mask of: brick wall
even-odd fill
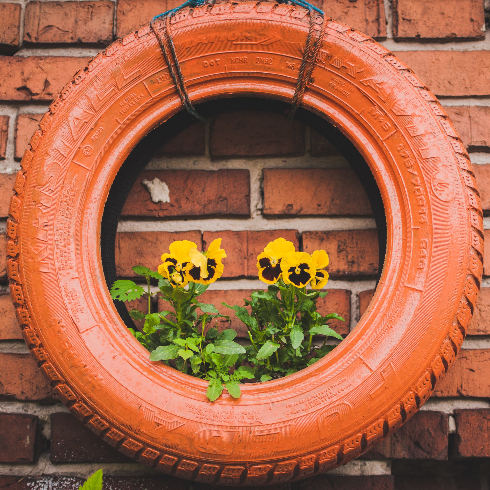
[[[121,277],[131,277],[134,258],[156,268],[160,252],[173,240],[187,238],[204,245],[220,235],[228,255],[224,278],[206,293],[208,302],[237,302],[252,289],[263,287],[256,275],[255,256],[269,240],[282,235],[307,252],[319,246],[327,249],[331,258],[329,294],[321,307],[342,314],[348,321],[334,325],[343,336],[349,333],[371,301],[378,264],[377,235],[368,200],[357,177],[334,147],[310,128],[265,112],[219,114],[205,125],[196,124],[161,148],[133,188],[122,214],[116,245],[117,270]],[[191,489],[188,482],[156,474],[126,458],[84,428],[62,405],[28,353],[20,333],[7,290],[5,254],[5,230],[10,194],[19,162],[31,136],[52,98],[78,69],[105,46],[181,1],[176,0],[58,1],[0,1],[0,319],[0,489],[78,489],[81,479],[102,466],[111,489]],[[307,489],[432,490],[489,490],[490,463],[490,246],[486,249],[483,291],[460,356],[437,391],[412,420],[361,459],[307,482]],[[485,216],[490,216],[490,36],[485,30],[484,0],[316,0],[326,13],[374,37],[404,60],[434,91],[450,114],[470,153],[480,189]],[[170,203],[154,203],[142,181],[157,178],[169,185]],[[243,334],[243,325],[233,319],[231,326]],[[490,218],[484,218],[486,234],[490,234]],[[192,484],[194,490],[211,487]]]

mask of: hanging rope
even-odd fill
[[[188,0],[179,6],[156,16],[150,21],[150,26],[158,40],[171,76],[177,90],[183,106],[193,117],[205,124],[206,121],[195,109],[189,97],[186,87],[185,82],[176,53],[175,48],[170,31],[170,21],[173,14],[186,7],[198,7],[207,4],[209,0]],[[283,3],[295,5],[308,9],[310,18],[309,29],[306,44],[295,91],[292,101],[292,107],[287,120],[292,120],[303,99],[307,86],[311,81],[311,77],[324,34],[325,29],[324,12],[308,2],[304,0],[278,0],[278,3]],[[314,12],[320,14],[322,21],[322,26],[319,35],[313,43],[313,35],[315,30],[315,17]],[[154,25],[159,19],[163,20],[163,35],[162,37]],[[170,56],[167,49],[168,44]]]

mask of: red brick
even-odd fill
[[[319,475],[308,480],[308,484],[306,488],[309,490],[389,490],[394,490],[394,477],[390,476],[334,476],[327,474]]]
[[[9,120],[9,116],[0,116],[0,160],[4,160],[6,157],[7,144],[8,138]]]
[[[479,298],[474,311],[473,316],[468,328],[468,335],[490,335],[490,288],[484,287],[480,290]]]
[[[33,357],[29,354],[20,354],[0,353],[0,399],[9,400],[32,401],[52,401],[55,397],[54,393],[49,383],[38,367]]]
[[[0,446],[0,463],[32,463],[36,462],[39,456],[40,448],[40,432],[38,416],[14,413],[0,413],[0,432],[2,439]]]
[[[448,415],[441,412],[431,411],[419,411],[406,423],[401,428],[384,440],[363,456],[363,459],[391,459],[448,460],[448,438],[449,434],[448,419]]]
[[[260,157],[271,156],[278,157],[303,155],[305,151],[304,128],[303,124],[297,120],[289,121],[283,115],[265,112],[253,111],[242,111],[219,114],[211,125],[210,153],[213,158],[240,157]]]
[[[128,197],[122,211],[122,216],[148,216],[164,218],[170,218],[231,216],[250,217],[250,176],[248,170],[241,170],[226,169],[214,171],[194,170],[169,170],[145,171],[139,176]],[[155,177],[166,184],[169,192],[169,203],[159,202],[153,202],[148,188],[142,184],[143,180],[153,181]]]
[[[4,233],[0,233],[0,282],[5,282],[7,279],[7,275],[6,262],[7,258],[6,255],[6,251],[7,241],[6,236]]]
[[[138,265],[142,265],[150,268],[155,271],[161,263],[161,255],[164,253],[169,253],[169,246],[173,241],[184,240],[189,240],[195,242],[200,249],[201,239],[201,233],[198,231],[191,231],[187,232],[132,232],[118,233],[116,237],[116,269],[118,277],[142,278],[132,271],[132,267]]]
[[[310,129],[310,154],[313,156],[336,156],[340,155],[339,150],[328,140],[311,128]]]
[[[155,157],[168,157],[194,155],[204,155],[205,151],[205,125],[201,123],[196,123],[184,130],[160,148]]]
[[[373,290],[368,290],[358,293],[359,306],[360,316],[364,315],[371,301],[375,291]]]
[[[22,335],[11,298],[9,293],[0,294],[0,318],[2,318],[0,325],[0,340],[10,340],[23,339]]]
[[[15,140],[15,151],[14,156],[16,160],[21,160],[25,151],[28,147],[31,138],[34,132],[38,129],[39,124],[44,114],[19,114],[16,121]]]
[[[166,11],[167,7],[166,2],[161,0],[119,0],[117,3],[117,37],[120,38],[134,30],[138,29],[149,23],[153,17]]]
[[[2,19],[0,33],[0,52],[9,53],[13,53],[19,48],[20,36],[21,10],[21,5],[17,3],[0,3],[0,18]]]
[[[272,230],[268,231],[240,231],[204,232],[203,237],[203,248],[207,249],[210,243],[217,238],[222,238],[221,247],[227,252],[227,258],[223,260],[224,268],[223,278],[251,277],[258,278],[257,267],[257,256],[262,253],[266,245],[277,238],[281,237],[292,242],[298,251],[299,249],[299,233],[293,230]]]
[[[48,101],[53,99],[61,90],[67,82],[71,80],[75,73],[86,66],[91,59],[90,57],[24,57],[16,56],[14,57],[0,57],[0,100],[4,101],[15,100],[21,101],[42,100]]]
[[[393,53],[409,66],[422,81],[438,96],[481,96],[490,94],[490,84],[488,84],[488,74],[490,70],[490,51],[427,51],[403,51]]]
[[[61,2],[32,1],[27,4],[25,13],[24,36],[24,41],[30,43],[52,43],[65,44],[84,43],[101,44],[108,45],[113,39],[114,3],[109,1],[91,1],[77,2],[73,1]]]
[[[6,218],[9,213],[10,201],[14,193],[13,190],[13,186],[15,181],[16,175],[15,173],[11,174],[0,174],[0,218]]]
[[[457,434],[455,448],[455,456],[464,457],[482,457],[486,458],[490,457],[490,409],[475,409],[471,410],[455,410],[454,414],[457,430]]]
[[[485,247],[484,249],[483,260],[484,272],[484,276],[486,276],[490,275],[490,247]],[[486,243],[490,243],[490,230],[484,230],[484,239],[488,242]]]
[[[323,9],[327,16],[331,17],[356,29],[374,38],[381,39],[386,38],[386,26],[384,4],[382,0],[316,0],[312,3]]]
[[[124,477],[108,476],[104,473],[103,480],[103,485],[104,489],[119,490],[188,490],[189,485],[188,481],[165,475],[161,477]],[[34,490],[48,489],[71,490],[79,490],[84,481],[82,478],[75,477],[71,476],[67,477],[54,476],[38,478],[17,476],[0,476],[0,488],[11,490]],[[224,490],[224,486],[219,488]]]
[[[481,490],[481,484],[479,476],[472,476],[466,475],[464,476],[452,476],[448,477],[442,476],[395,476],[395,484],[396,490]]]
[[[467,106],[444,107],[453,122],[459,134],[469,151],[482,151],[486,152],[490,151],[490,107]]]
[[[396,40],[408,40],[412,39],[446,41],[468,39],[484,39],[484,0],[433,0],[426,2],[407,0],[393,0],[393,35]]]
[[[356,215],[372,215],[370,204],[365,191],[355,172],[351,169],[287,169],[274,168],[263,170],[264,188],[264,216],[296,216],[341,215],[345,216]]]
[[[51,415],[51,432],[50,455],[50,461],[54,463],[101,463],[124,462],[130,462],[131,460],[105,442],[87,428],[70,413],[55,413]]]
[[[379,255],[378,248],[377,230],[370,229],[366,230],[337,231],[319,232],[303,232],[303,251],[310,253],[319,249],[326,250],[329,255],[330,263],[327,269],[331,277],[354,276],[371,276],[377,274],[378,270]]]
[[[458,134],[462,140],[466,147],[469,147],[471,140],[471,134],[470,111],[470,106],[450,106],[448,107],[444,107],[444,110],[448,115],[453,123]]]
[[[244,306],[244,300],[249,299],[253,290],[207,290],[200,298],[201,302],[213,304],[223,315],[228,315],[231,320],[219,319],[217,327],[220,330],[231,328],[237,331],[240,338],[248,338],[247,328],[241,321],[237,319],[234,310],[228,308],[222,305],[222,302],[232,305]],[[349,333],[350,315],[350,296],[351,294],[349,290],[338,290],[328,290],[328,295],[324,298],[318,300],[318,311],[324,315],[331,313],[337,313],[345,319],[345,323],[338,320],[333,320],[330,324],[332,328],[342,335],[346,335]],[[159,310],[164,310],[168,309],[168,304],[159,299]]]
[[[486,398],[490,397],[490,350],[477,349],[473,350],[463,349],[460,352],[456,360],[449,370],[444,379],[437,385],[433,397],[469,397]]]

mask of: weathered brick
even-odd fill
[[[481,490],[481,484],[479,476],[472,476],[468,475],[462,476],[398,476],[395,476],[395,486],[396,490]]]
[[[244,299],[249,299],[253,290],[208,290],[199,298],[203,302],[212,304],[219,310],[221,314],[230,316],[230,320],[222,319],[218,320],[217,328],[220,330],[231,328],[237,331],[240,338],[248,338],[246,326],[241,321],[237,319],[233,310],[222,305],[222,302],[232,305],[244,306]],[[324,298],[318,300],[318,311],[324,315],[331,313],[337,313],[345,319],[345,323],[339,320],[331,320],[330,324],[335,331],[342,335],[346,335],[349,333],[350,315],[350,298],[351,294],[349,290],[341,290],[333,289],[328,291],[328,295]],[[168,305],[160,299],[159,306],[159,310],[167,309]]]
[[[382,0],[314,0],[313,4],[323,9],[328,16],[332,18],[348,25],[374,38],[381,39],[386,38],[386,26],[384,4]]]
[[[0,174],[0,218],[6,218],[9,213],[10,201],[14,193],[13,190],[13,186],[15,182],[16,174],[15,173],[11,174]]]
[[[248,170],[223,169],[215,171],[193,170],[169,170],[145,171],[139,176],[126,201],[122,211],[122,216],[150,216],[163,218],[208,217],[224,216],[228,217],[235,216],[245,217],[250,215],[250,176]],[[142,184],[143,180],[154,182],[159,187],[166,190],[164,184],[168,187],[168,202],[153,202],[150,192],[146,186]],[[157,178],[159,182],[153,180]]]
[[[19,48],[20,36],[21,12],[22,9],[20,4],[16,3],[0,3],[0,18],[2,19],[0,33],[0,52],[7,53],[13,53]]]
[[[358,294],[359,306],[360,316],[362,316],[366,311],[371,301],[374,294],[374,290],[367,290],[359,293]]]
[[[467,335],[490,335],[490,288],[485,287],[481,288],[477,304],[467,331]]]
[[[455,106],[444,108],[453,122],[463,142],[470,151],[481,151],[488,152],[490,149],[490,107],[468,106]]]
[[[278,157],[303,155],[305,151],[304,130],[303,124],[297,120],[289,121],[283,115],[271,113],[254,111],[220,113],[211,124],[210,153],[213,158],[240,157],[260,157],[271,156]]]
[[[264,190],[264,216],[296,216],[341,215],[345,216],[354,215],[372,215],[371,209],[367,195],[355,172],[351,169],[287,169],[274,168],[263,170]]]
[[[490,247],[485,247],[484,249],[483,260],[484,272],[484,276],[486,276],[490,275]],[[484,238],[487,243],[490,243],[488,240],[490,240],[490,230],[484,230]]]
[[[203,237],[203,246],[205,250],[212,241],[218,238],[222,238],[221,246],[227,253],[227,258],[223,259],[224,269],[223,278],[250,277],[258,277],[257,268],[257,256],[262,253],[265,247],[269,242],[281,237],[292,242],[298,251],[299,249],[299,233],[293,230],[272,230],[268,231],[240,231],[204,232]]]
[[[18,322],[13,304],[10,296],[7,292],[3,294],[0,294],[0,318],[2,319],[0,323],[0,340],[9,340],[22,339],[22,334]]]
[[[371,276],[377,274],[378,270],[379,255],[378,248],[377,230],[369,229],[367,230],[333,231],[323,232],[303,232],[303,251],[310,253],[319,249],[326,250],[329,255],[330,263],[327,269],[331,277],[354,276]]]
[[[169,476],[143,477],[127,477],[109,476],[103,475],[103,486],[112,490],[188,490],[189,483],[185,480]],[[54,476],[38,478],[17,476],[0,476],[0,488],[11,490],[34,490],[48,489],[71,490],[79,490],[84,481],[83,479],[71,476],[67,477],[58,476]]]
[[[149,23],[153,17],[166,11],[168,8],[165,1],[157,0],[141,0],[137,1],[133,0],[119,0],[117,4],[117,37],[120,38],[134,30],[138,29]]]
[[[394,477],[390,476],[334,476],[326,474],[319,475],[308,480],[307,490],[382,490],[394,490]]]
[[[315,157],[324,156],[336,156],[340,155],[339,150],[328,140],[315,131],[314,129],[310,128],[310,154]]]
[[[490,94],[490,84],[488,84],[488,75],[490,68],[490,51],[402,51],[393,53],[407,64],[424,83],[438,96],[481,96]]]
[[[429,2],[424,2],[409,0],[393,0],[393,35],[396,40],[408,40],[412,39],[446,41],[468,39],[484,39],[484,0],[433,0]]]
[[[82,2],[68,1],[64,2],[46,1],[31,1],[26,5],[24,31],[24,42],[33,43],[54,43],[63,44],[86,43],[94,43],[106,45],[113,41],[114,2],[108,1],[86,1]]]
[[[444,413],[435,411],[419,411],[406,423],[398,430],[380,443],[362,457],[364,459],[393,459],[448,460],[448,435],[449,437],[448,415]]]
[[[184,130],[161,147],[156,154],[156,157],[169,157],[193,155],[203,155],[205,152],[205,125],[199,122],[192,125],[188,128]]]
[[[4,160],[6,157],[7,144],[8,138],[9,116],[0,116],[0,160]]]
[[[195,242],[200,249],[201,241],[201,233],[198,231],[190,231],[188,232],[132,232],[118,233],[116,237],[116,270],[119,277],[142,277],[137,275],[132,271],[132,267],[138,265],[143,265],[156,271],[161,262],[161,255],[164,253],[169,253],[169,246],[173,241],[184,240],[189,240]]]
[[[16,56],[14,57],[0,57],[0,100],[4,101],[15,100],[21,101],[42,100],[51,101],[75,74],[79,70],[86,66],[91,58],[87,57],[60,57],[56,56],[44,57],[26,57]]]
[[[54,393],[49,383],[38,367],[33,357],[29,354],[22,354],[0,353],[0,399],[9,400],[32,401],[52,401],[55,397]]]
[[[455,456],[464,457],[473,457],[486,458],[490,457],[490,409],[483,409],[461,410],[457,409],[454,412],[457,430],[457,436],[455,442]]]
[[[435,397],[467,397],[486,398],[490,397],[490,350],[478,349],[472,350],[466,349],[462,349],[455,361],[442,381],[437,385],[433,395]]]
[[[21,160],[25,151],[28,147],[31,138],[34,132],[38,129],[39,124],[44,114],[19,114],[16,121],[15,140],[15,149],[14,156],[16,160]]]
[[[7,258],[6,255],[7,239],[5,233],[0,233],[0,282],[5,282],[7,279],[7,275],[6,262]]]
[[[0,463],[32,463],[36,462],[39,456],[41,437],[39,427],[39,421],[37,416],[17,413],[0,413],[0,431],[2,442],[0,445]]]
[[[123,462],[130,462],[131,460],[105,442],[87,428],[70,413],[55,413],[51,415],[51,429],[50,460],[54,463],[100,463]]]

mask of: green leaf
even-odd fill
[[[129,312],[129,314],[133,319],[138,320],[140,321],[145,319],[145,314],[135,309],[131,309]]]
[[[214,345],[210,343],[206,346],[205,351],[207,354],[211,354],[214,350]]]
[[[214,305],[205,303],[197,303],[197,305],[201,310],[203,313],[218,314],[219,314],[219,312]]]
[[[200,365],[202,364],[202,359],[198,356],[193,356],[190,360],[191,367],[194,374],[196,374],[198,373],[200,369]]]
[[[102,490],[103,477],[103,473],[102,469],[100,469],[97,471],[88,478],[83,485],[84,486],[79,487],[79,490]]]
[[[219,332],[216,328],[212,327],[207,332],[205,336],[206,340],[211,340],[219,336]]]
[[[248,366],[241,366],[234,372],[242,379],[254,379],[255,377],[254,370],[252,367]]]
[[[197,296],[201,295],[208,289],[209,285],[199,284],[196,283],[195,288],[195,295]]]
[[[237,332],[235,330],[231,329],[225,329],[218,335],[217,340],[235,340],[233,339],[237,336]]]
[[[261,360],[261,359],[265,359],[271,356],[280,346],[280,345],[271,341],[267,341],[260,349],[257,354],[256,359]]]
[[[272,379],[273,378],[269,375],[265,374],[261,376],[260,380],[261,382],[265,382]]]
[[[151,352],[150,357],[150,361],[155,361],[175,359],[178,355],[179,347],[174,344],[173,345],[163,346],[158,347],[153,351]]]
[[[335,313],[332,313],[327,315],[322,318],[322,321],[325,321],[329,320],[334,319],[342,321],[345,321],[345,319],[339,315]]]
[[[185,347],[186,343],[185,339],[177,338],[173,340],[173,343],[179,346],[184,347]]]
[[[325,298],[328,294],[328,291],[322,291],[319,293],[319,297],[321,298]]]
[[[186,360],[187,360],[194,355],[192,351],[190,350],[179,349],[177,353],[178,353],[179,356]]]
[[[146,267],[142,266],[134,266],[132,269],[136,274],[141,275],[145,277],[151,277],[156,279],[160,279],[164,277],[163,276],[157,272],[153,271],[150,269]]]
[[[116,280],[110,290],[112,299],[113,299],[125,302],[134,300],[139,298],[145,294],[145,289],[132,281],[128,280]]]
[[[293,349],[297,349],[300,346],[304,339],[304,333],[301,328],[297,325],[294,325],[292,329],[291,328],[290,336]]]
[[[225,306],[229,308],[234,310],[237,317],[240,320],[246,325],[252,329],[256,329],[257,327],[257,322],[255,318],[251,317],[248,311],[245,307],[239,306],[232,306],[225,304],[227,303],[221,303]]]
[[[223,366],[226,367],[230,367],[234,365],[238,359],[238,354],[233,354],[231,355],[224,355],[224,362]]]
[[[336,338],[343,341],[343,337],[340,335],[327,325],[320,325],[318,326],[312,327],[309,331],[310,334],[314,335],[318,334],[321,335],[330,336]]]
[[[241,394],[240,385],[238,382],[234,381],[230,381],[224,384],[228,392],[233,398],[240,398]]]
[[[146,315],[143,330],[145,333],[150,334],[155,332],[155,326],[160,324],[160,320],[161,318],[159,314],[157,313],[151,313]]]
[[[241,354],[247,351],[239,344],[233,341],[229,340],[217,340],[214,344],[214,352],[221,354],[229,355],[234,354]]]
[[[213,402],[214,401],[221,395],[223,390],[223,386],[221,380],[219,379],[211,379],[208,386],[207,391],[206,393],[209,400]]]

